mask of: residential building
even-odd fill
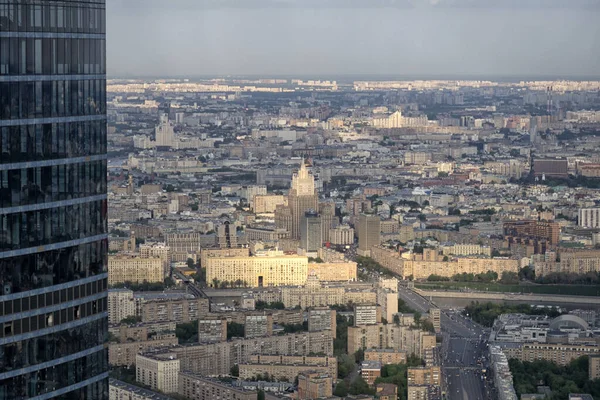
[[[282,195],[255,195],[253,205],[253,210],[255,214],[274,213],[276,209],[276,207],[280,205],[287,206],[287,198]]]
[[[598,379],[600,378],[600,354],[598,355],[590,355],[589,358],[589,377],[588,375],[589,380],[593,380]]]
[[[376,395],[378,400],[397,400],[398,396],[398,389],[397,385],[388,383],[377,383],[376,386]]]
[[[357,279],[357,262],[346,260],[334,260],[330,262],[316,263],[313,262],[309,263],[307,269],[309,274],[314,274],[318,277],[320,281],[328,282],[343,281],[341,282],[356,281]]]
[[[327,307],[311,307],[308,311],[308,331],[310,332],[327,331],[331,332],[334,339],[336,334],[336,316],[337,314],[335,310],[332,310]]]
[[[171,400],[171,398],[153,391],[115,379],[109,377],[109,390],[108,399],[111,400]]]
[[[326,331],[318,332],[301,332],[290,334],[253,338],[237,338],[225,342],[189,345],[172,347],[168,350],[177,354],[177,358],[181,361],[181,370],[207,375],[222,375],[229,374],[231,368],[236,364],[248,364],[251,355],[271,355],[308,356],[312,354],[323,354],[327,357],[333,357],[333,341],[331,333]]]
[[[432,366],[428,367],[414,367],[408,368],[407,373],[408,385],[419,385],[440,386],[442,378],[441,369],[439,366]]]
[[[217,228],[217,241],[218,247],[223,248],[238,248],[237,232],[236,227],[232,225],[228,220],[222,225]]]
[[[247,314],[245,317],[244,330],[245,338],[254,338],[258,337],[271,336],[273,333],[273,314],[262,313],[260,314]]]
[[[361,362],[360,371],[361,377],[366,381],[369,386],[373,386],[377,378],[381,376],[381,372],[382,364],[378,361],[368,361],[366,360]]]
[[[136,341],[138,342],[129,341],[117,343],[110,343],[108,346],[109,364],[112,366],[129,366],[135,364],[137,354],[143,353],[153,349],[162,348],[179,344],[175,333],[166,333],[168,334],[154,335],[150,340]]]
[[[379,361],[382,365],[406,363],[407,358],[407,354],[405,350],[384,349],[380,349],[372,348],[364,351],[364,359],[370,361]]]
[[[143,258],[159,257],[163,264],[163,274],[165,277],[170,275],[171,254],[169,246],[164,243],[153,243],[151,244],[141,244],[139,247],[140,256]]]
[[[154,390],[158,390],[165,393],[176,393],[178,390],[178,376],[180,368],[180,362],[174,353],[150,353],[138,354],[135,361],[136,373],[136,380]]]
[[[189,372],[181,372],[179,375],[179,388],[178,393],[186,398],[190,400],[211,400],[215,399],[226,400],[257,400],[257,391],[250,391],[235,387],[220,381]]]
[[[134,291],[127,289],[110,289],[108,292],[108,310],[109,324],[115,324],[120,323],[121,320],[131,316],[135,316],[136,312],[134,297]]]
[[[108,281],[109,285],[128,282],[139,284],[140,283],[152,283],[163,282],[164,278],[164,269],[162,260],[158,257],[145,257],[130,255],[111,255],[108,259]]]
[[[238,280],[247,282],[250,287],[259,287],[289,285],[300,285],[305,283],[307,277],[308,259],[306,256],[291,255],[285,254],[281,251],[271,250],[258,253],[254,256],[210,257],[206,259],[206,270],[207,282],[234,282]]]
[[[239,365],[239,373],[241,379],[251,379],[258,376],[267,376],[275,378],[277,380],[285,380],[289,382],[294,382],[299,373],[314,372],[331,376],[337,376],[337,361],[336,357],[304,356],[270,355],[250,355],[248,361]]]
[[[315,399],[328,398],[332,396],[332,391],[334,379],[331,375],[315,372],[303,372],[298,375],[298,400],[311,400]]]
[[[198,342],[203,343],[226,341],[227,339],[227,319],[218,317],[206,317],[198,320]]]
[[[356,304],[354,307],[354,326],[370,325],[377,324],[381,320],[381,315],[378,311],[378,308],[376,304]]]

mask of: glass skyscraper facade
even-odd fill
[[[19,399],[108,399],[107,316],[107,249],[106,142],[105,0],[0,0],[0,400]]]

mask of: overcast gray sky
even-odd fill
[[[108,70],[111,77],[124,76],[277,75],[330,76],[362,74],[423,77],[440,76],[600,76],[600,0],[107,0],[107,33]]]

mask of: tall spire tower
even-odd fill
[[[300,238],[301,217],[308,211],[318,211],[318,194],[315,187],[314,176],[309,172],[303,158],[300,168],[297,173],[293,174],[292,179],[291,188],[288,197],[288,205],[290,208],[292,218],[291,229],[291,236],[296,239]]]

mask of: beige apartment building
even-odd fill
[[[208,299],[202,298],[196,298],[191,295],[187,295],[190,297],[169,299],[145,299],[137,302],[136,307],[136,314],[140,316],[145,323],[173,321],[179,323],[194,321],[209,312],[209,304]]]
[[[113,285],[119,283],[129,282],[134,283],[142,283],[146,282],[151,283],[163,282],[164,278],[162,260],[158,257],[145,257],[129,255],[109,255],[108,260],[108,281],[109,285]]]
[[[109,332],[113,334],[120,342],[133,341],[145,341],[155,334],[173,333],[176,329],[176,323],[172,322],[167,322],[163,323],[155,323],[147,324],[141,323],[129,325],[122,324],[118,325],[109,326]]]
[[[285,287],[281,288],[281,300],[287,309],[299,306],[303,309],[310,307],[327,306],[338,304],[347,304],[351,302],[355,304],[362,303],[370,303],[375,304],[377,300],[375,291],[371,288],[363,290],[355,290],[342,286],[326,286],[322,284],[316,275],[310,274],[304,286],[294,287]]]
[[[171,353],[148,353],[137,355],[135,364],[136,368],[136,380],[154,390],[158,390],[164,393],[177,393],[178,389],[178,375],[180,368],[180,363],[175,354]]]
[[[556,262],[552,260],[544,262],[539,262],[535,263],[536,276],[543,276],[554,272],[558,272],[580,274],[585,274],[589,272],[595,272],[600,271],[600,251],[596,250],[582,250],[570,252],[561,251],[560,256],[560,261]]]
[[[147,340],[136,342],[131,342],[111,343],[108,345],[109,355],[109,364],[113,366],[127,366],[135,364],[137,354],[146,352],[153,349],[177,345],[178,341],[174,333],[169,333],[167,334],[155,335],[151,340]]]
[[[438,366],[431,366],[429,367],[414,367],[408,368],[407,373],[407,381],[409,386],[417,385],[421,385],[440,386],[442,377],[441,372],[441,368]]]
[[[522,361],[548,360],[553,362],[560,366],[564,366],[568,364],[573,360],[582,356],[590,356],[600,354],[600,347],[596,346],[569,344],[532,343],[523,343],[514,347],[503,347],[502,349],[508,358],[516,358]]]
[[[164,396],[154,391],[147,389],[121,381],[115,379],[109,378],[109,400],[172,400],[171,397]]]
[[[394,324],[376,324],[374,325],[353,326],[348,328],[348,353],[352,354],[360,349],[370,350],[373,349],[389,349],[402,350],[409,354],[414,354],[424,358],[427,351],[435,347],[436,343],[435,335],[427,332],[405,326],[397,326]]]
[[[407,390],[407,400],[429,400],[430,396],[429,395],[429,387],[427,386],[420,386],[408,385]]]
[[[255,256],[209,257],[206,260],[206,278],[208,283],[225,281],[232,282],[239,280],[247,282],[250,287],[260,287],[290,285],[301,285],[306,282],[308,266],[308,257],[302,256],[285,254],[281,251],[273,251],[258,252]]]
[[[220,257],[247,257],[251,254],[248,248],[205,248],[201,250],[200,262],[202,267],[206,267],[207,259],[213,257],[219,258]]]
[[[244,338],[233,339],[226,342],[212,343],[172,347],[168,350],[176,354],[181,363],[181,371],[189,371],[204,375],[220,375],[229,374],[231,367],[237,364],[248,364],[251,355],[273,355],[306,356],[313,354],[323,354],[328,357],[333,357],[333,341],[331,332],[325,331],[318,332],[305,332],[248,339]]]
[[[357,262],[340,260],[336,261],[321,263],[312,263],[308,264],[308,274],[313,273],[318,277],[320,281],[330,282],[339,281],[357,281]]]
[[[406,276],[404,275],[404,264],[405,260],[401,256],[398,251],[378,246],[371,247],[371,258],[386,268],[402,277]]]
[[[308,331],[313,332],[324,331],[328,331],[332,333],[334,339],[336,335],[336,316],[337,314],[335,310],[332,310],[327,307],[313,307],[308,310]]]
[[[446,256],[454,255],[459,256],[482,255],[489,257],[491,257],[491,247],[487,246],[483,246],[478,244],[455,244],[451,245],[442,247],[442,254]]]
[[[239,375],[241,379],[251,379],[259,375],[263,376],[267,375],[278,380],[284,380],[292,383],[300,373],[315,372],[337,377],[337,359],[333,357],[288,356],[278,355],[271,356],[257,355],[251,355],[247,363],[239,364]]]
[[[368,349],[364,351],[364,359],[370,361],[379,361],[382,365],[395,364],[406,363],[407,358],[407,354],[405,350],[383,349]]]
[[[504,258],[481,258],[466,257],[459,258],[455,261],[420,261],[404,260],[404,277],[412,276],[415,279],[426,279],[433,274],[441,276],[450,277],[456,274],[467,273],[478,274],[490,271],[496,272],[500,276],[505,272],[518,272],[519,268],[519,260]]]
[[[600,355],[590,355],[589,358],[589,375],[588,379],[590,380],[599,379],[600,377]]]
[[[207,318],[200,318],[198,321],[198,343],[222,342],[227,340],[227,319],[218,317],[209,317]]]
[[[178,394],[190,400],[212,400],[216,399],[223,400],[257,400],[257,392],[245,390],[241,388],[237,388],[220,381],[189,372],[181,372],[179,375],[179,387]]]
[[[332,391],[334,379],[331,375],[314,372],[303,372],[298,375],[298,385],[297,400],[308,400],[329,398],[333,395]]]
[[[127,289],[110,289],[108,292],[108,306],[109,324],[115,324],[119,323],[125,318],[136,315],[136,311],[134,299],[134,291]]]
[[[398,295],[397,291],[393,291],[388,289],[377,288],[377,303],[381,308],[381,316],[391,323],[393,320],[394,314],[398,313]]]
[[[163,273],[165,277],[169,276],[170,272],[171,256],[171,252],[170,247],[163,243],[154,243],[152,244],[142,244],[139,246],[139,250],[141,257],[146,258],[158,257],[161,259],[163,266]]]
[[[287,197],[282,195],[254,195],[253,210],[255,214],[274,213],[277,206],[280,205],[287,206]]]
[[[273,334],[273,314],[261,313],[259,314],[246,314],[245,317],[244,330],[244,334],[245,338],[252,338],[270,336]]]

